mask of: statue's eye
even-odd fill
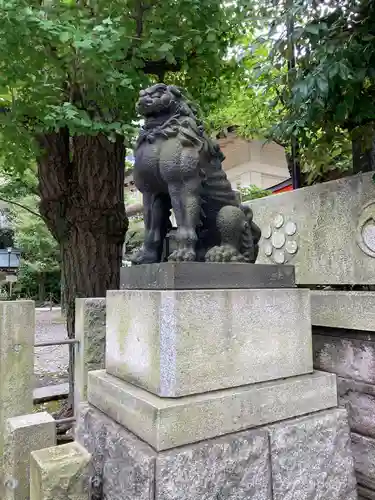
[[[139,93],[140,98],[141,97],[144,97],[146,94],[147,93],[143,90],[142,89]]]

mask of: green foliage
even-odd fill
[[[125,2],[102,0],[77,2],[50,0],[42,4],[20,0],[0,0],[0,93],[6,112],[0,113],[0,130],[5,147],[1,152],[3,167],[9,169],[16,165],[19,170],[25,169],[35,157],[34,135],[38,132],[68,127],[71,134],[95,134],[104,133],[110,137],[121,134],[131,142],[134,132],[135,104],[140,88],[165,76],[172,80],[169,71],[178,72],[176,82],[183,81],[192,87],[198,79],[218,76],[227,47],[234,40],[239,24],[247,12],[247,1],[224,4],[219,0],[129,0]]]
[[[17,206],[11,207],[12,219],[12,225],[14,232],[14,240],[16,247],[21,249],[24,262],[28,264],[29,268],[36,272],[41,273],[49,271],[55,271],[59,269],[59,250],[58,245],[51,235],[42,219]],[[38,199],[34,196],[29,196],[20,200],[24,206],[37,213],[38,209]]]
[[[295,138],[299,142],[302,164],[311,178],[324,176],[326,170],[348,170],[351,166],[351,141],[360,140],[364,149],[369,147],[374,136],[375,110],[375,4],[366,0],[332,0],[323,3],[306,0],[279,1],[260,7],[264,23],[270,27],[268,36],[272,43],[268,61],[273,67],[289,64],[288,70],[269,82],[271,87],[278,88],[278,102],[285,108],[285,116],[271,129],[271,135],[284,142]],[[268,71],[264,66],[263,73]]]
[[[239,188],[239,189],[241,196],[241,200],[242,202],[246,202],[255,199],[257,199],[272,195],[272,191],[262,189],[254,185],[251,185],[247,187],[243,187]]]
[[[14,205],[10,205],[12,226],[14,233],[14,240],[15,246],[21,250],[21,264],[18,274],[18,280],[14,290],[14,294],[25,297],[31,297],[43,300],[52,294],[55,301],[59,301],[60,291],[60,256],[58,244],[51,235],[42,219],[19,206]],[[38,198],[32,194],[18,200],[22,205],[37,214],[38,210]]]

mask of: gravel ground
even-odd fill
[[[68,345],[54,346],[39,348],[35,348],[35,356],[34,369],[36,377],[36,387],[63,383],[68,381]],[[42,342],[67,339],[67,334],[65,320],[61,315],[61,308],[55,308],[51,310],[48,308],[36,308],[36,325],[35,342]]]

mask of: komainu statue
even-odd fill
[[[140,92],[137,108],[144,119],[144,125],[140,132],[135,151],[134,180],[136,187],[143,193],[145,233],[144,247],[131,259],[134,264],[155,263],[162,261],[164,241],[171,228],[170,216],[173,209],[178,228],[174,233],[176,248],[169,256],[168,261],[244,262],[251,263],[256,261],[260,236],[260,230],[254,222],[251,209],[241,205],[222,168],[223,155],[218,145],[207,136],[194,108],[177,87],[157,84]]]

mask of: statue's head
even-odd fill
[[[184,101],[185,101],[180,90],[176,87],[171,85],[170,86],[160,83],[152,86],[147,89],[140,91],[139,98],[137,105],[137,111],[145,117],[155,117],[159,115],[163,115],[174,114],[181,106]]]

